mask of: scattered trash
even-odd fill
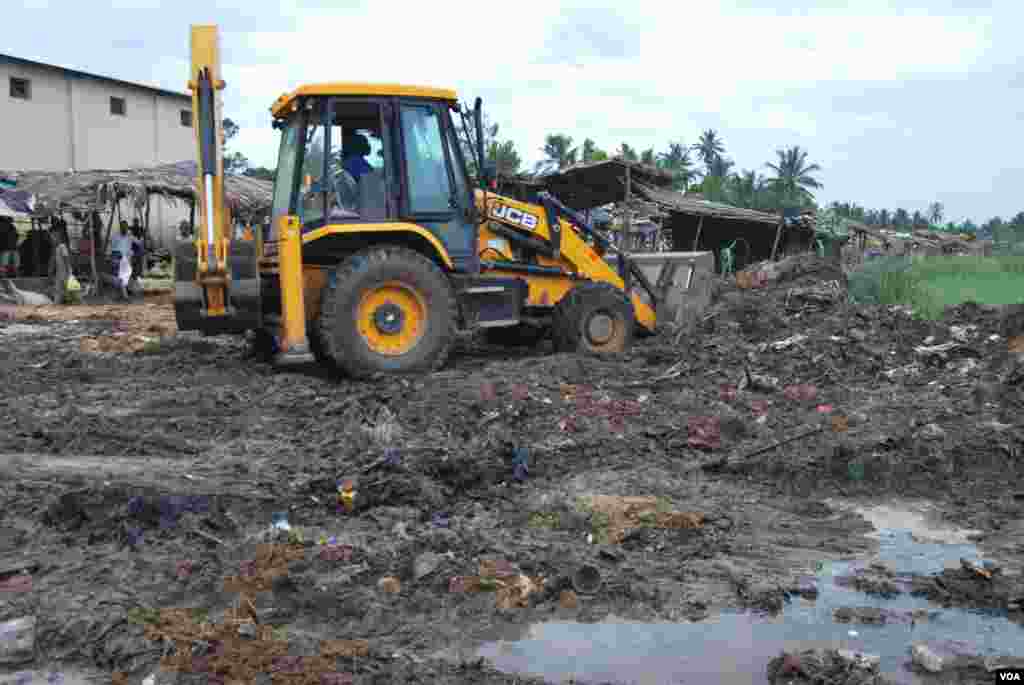
[[[848,417],[840,415],[834,415],[830,417],[831,428],[833,432],[839,433],[848,431],[849,425],[849,421]]]
[[[834,410],[832,404],[821,404],[823,405],[818,405],[816,409],[818,413],[825,414],[830,414]]]
[[[732,384],[724,384],[720,386],[719,396],[722,401],[733,401],[737,399],[738,393],[737,386]]]
[[[579,604],[579,599],[576,593],[571,590],[564,590],[560,593],[559,600],[559,604],[562,609],[577,609]]]
[[[276,512],[272,514],[272,528],[284,531],[290,531],[291,527],[287,519],[287,512]]]
[[[529,467],[529,449],[522,447],[515,447],[513,450],[513,477],[517,482],[521,482],[525,481],[528,475]]]
[[[319,552],[319,558],[324,561],[329,561],[334,562],[341,561],[346,563],[350,562],[354,553],[354,547],[347,545],[339,545],[333,542],[322,546]]]
[[[507,610],[517,608],[527,608],[529,604],[529,597],[537,591],[539,584],[527,576],[520,574],[510,581],[506,582],[498,581],[498,585],[495,599],[497,608],[501,610]]]
[[[179,580],[185,580],[190,576],[193,570],[193,562],[189,560],[178,561],[176,568],[176,575]]]
[[[4,635],[4,639],[0,641],[0,664],[9,665],[15,665],[30,662],[35,659],[35,647],[36,617],[28,616],[0,623],[0,635]]]
[[[399,466],[401,459],[401,455],[399,449],[395,447],[386,447],[384,450],[384,463],[390,466]]]
[[[853,630],[851,630],[847,632],[850,637],[856,637],[859,635],[858,631]]]
[[[688,445],[693,448],[710,450],[721,448],[721,429],[719,417],[709,417],[691,416],[688,420]]]
[[[378,582],[378,588],[384,592],[390,594],[396,594],[400,592],[401,588],[401,584],[398,578],[391,576],[382,577]]]
[[[809,384],[797,384],[788,386],[783,391],[783,395],[788,399],[793,401],[806,402],[814,401],[817,397],[818,393],[816,386]]]
[[[339,510],[343,510],[350,514],[354,509],[355,494],[354,481],[350,479],[338,480],[338,496]]]
[[[449,518],[448,514],[444,513],[434,513],[431,518],[431,522],[433,526],[440,528],[449,528]]]
[[[33,587],[32,576],[29,574],[20,574],[0,579],[0,593],[20,593],[31,592]]]

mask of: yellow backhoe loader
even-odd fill
[[[546,192],[535,205],[493,194],[494,167],[485,163],[479,97],[472,111],[460,106],[453,90],[388,84],[332,83],[303,86],[279,98],[271,108],[273,127],[281,132],[270,224],[254,241],[232,240],[223,183],[221,91],[223,87],[216,26],[191,27],[191,88],[199,165],[200,229],[195,241],[180,244],[175,251],[175,305],[178,328],[213,334],[254,332],[258,348],[273,361],[312,356],[325,365],[357,377],[379,372],[422,372],[441,367],[459,330],[484,329],[489,340],[511,344],[532,344],[550,334],[556,351],[616,352],[628,349],[635,334],[653,333],[661,291],[623,254],[613,267],[610,242],[579,215]],[[453,113],[459,114],[481,178],[478,189],[472,185]]]

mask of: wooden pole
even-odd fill
[[[784,220],[784,210],[780,210],[780,215],[772,251],[770,260],[774,261],[776,259],[777,251],[781,236]]]
[[[698,222],[698,225],[696,233],[692,251],[696,252],[698,250],[699,242],[701,237],[703,221],[704,221],[704,215],[700,215]]]
[[[627,164],[625,171],[625,211],[623,231],[624,233],[624,244],[629,247],[632,237],[632,221],[630,205],[631,197],[631,175],[630,168]]]
[[[195,218],[196,202],[194,196],[190,204],[190,227],[191,235],[194,236],[195,234]]]
[[[99,227],[97,224],[99,217],[98,211],[89,214],[88,223],[88,229],[91,247],[91,255],[92,285],[94,294],[99,294],[100,290],[100,283],[97,264],[97,253],[100,234]]]

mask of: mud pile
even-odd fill
[[[777,611],[817,559],[866,551],[868,524],[823,502],[832,497],[924,496],[938,502],[951,520],[982,531],[983,544],[1011,567],[1024,555],[1020,526],[1024,385],[1004,314],[964,305],[940,323],[919,322],[899,308],[854,308],[844,305],[842,274],[829,264],[810,259],[749,289],[726,283],[693,331],[675,343],[670,335],[644,341],[620,358],[589,358],[464,343],[440,374],[368,382],[337,381],[316,368],[276,369],[246,360],[244,341],[177,334],[159,327],[174,319],[171,308],[15,310],[14,320],[0,321],[0,350],[6,391],[0,398],[1,471],[0,568],[36,564],[16,592],[0,593],[0,621],[35,615],[35,663],[81,663],[137,681],[157,670],[165,647],[126,618],[130,609],[200,608],[219,622],[237,600],[224,584],[266,539],[275,514],[284,516],[304,554],[250,599],[259,622],[288,630],[289,654],[316,656],[323,640],[367,640],[367,655],[336,665],[359,682],[512,683],[517,676],[498,674],[474,658],[471,646],[497,630],[522,637],[532,622],[553,616],[594,622],[611,613],[636,620],[701,618],[728,606]],[[503,594],[452,579],[478,577],[484,559],[500,559],[515,570]],[[596,594],[572,596],[574,573],[582,566],[596,568],[602,581]],[[140,346],[84,342],[133,336],[157,339]],[[979,603],[979,597],[951,593],[943,602]],[[350,481],[349,499],[340,502],[338,488]]]

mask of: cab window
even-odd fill
[[[414,214],[428,213],[450,213],[454,207],[454,197],[449,179],[439,116],[433,106],[403,105],[401,109],[401,122],[407,168],[410,212]]]
[[[349,102],[339,99],[332,103],[330,115],[330,152],[328,156],[328,222],[349,220],[383,221],[388,215],[387,176],[379,105],[363,102]]]

